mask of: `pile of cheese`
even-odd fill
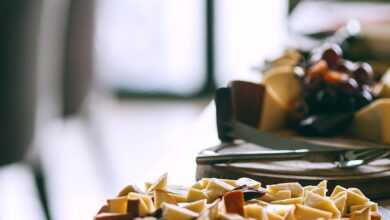
[[[361,220],[380,220],[381,216],[378,212],[378,205],[370,200],[357,188],[344,188],[340,186],[335,187],[331,194],[327,196],[327,181],[323,181],[315,186],[302,186],[298,183],[281,183],[263,187],[260,182],[247,178],[242,178],[235,180],[228,179],[206,178],[200,180],[192,186],[188,188],[167,184],[167,175],[163,174],[155,183],[146,183],[144,191],[133,185],[126,186],[116,197],[108,200],[95,217],[95,220],[128,220],[132,219],[143,220],[155,220],[159,219],[168,220],[242,220],[246,219],[261,220],[334,220],[338,219]]]

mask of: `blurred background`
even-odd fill
[[[226,85],[231,79],[260,80],[258,68],[266,58],[271,58],[281,53],[287,45],[308,45],[318,37],[331,33],[351,19],[363,20],[366,35],[373,41],[367,41],[377,54],[376,60],[387,60],[390,50],[388,42],[390,34],[390,1],[316,1],[256,0],[239,1],[217,0],[142,0],[1,0],[0,8],[0,219],[91,219],[106,198],[113,196],[126,184],[152,181],[165,172],[169,172],[171,183],[188,184],[195,180],[195,155],[203,148],[218,144],[212,100],[215,88]]]

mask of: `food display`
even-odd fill
[[[297,182],[285,183],[263,186],[260,182],[247,178],[242,178],[235,180],[229,179],[203,178],[190,187],[184,187],[167,184],[167,175],[163,174],[155,183],[145,183],[145,191],[133,185],[126,186],[115,198],[110,198],[93,219],[98,220],[127,220],[131,219],[142,220],[189,220],[193,219],[206,220],[242,220],[246,219],[261,220],[333,220],[341,219],[348,220],[382,220],[377,203],[371,201],[357,188],[345,188],[341,186],[337,186],[329,193],[326,180],[319,182],[318,185],[302,186]]]
[[[363,62],[355,62],[343,58],[343,51],[339,45],[334,43],[324,43],[324,44],[307,52],[296,49],[287,49],[281,57],[267,63],[263,73],[263,78],[261,84],[265,89],[265,94],[262,103],[258,126],[259,130],[272,132],[289,129],[301,135],[323,137],[341,136],[390,145],[390,70],[386,73],[375,73],[370,64]]]

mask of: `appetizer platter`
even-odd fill
[[[132,219],[141,220],[192,220],[196,219],[203,220],[242,220],[246,219],[259,220],[342,220],[372,220],[389,219],[388,212],[378,206],[378,204],[372,201],[358,188],[345,188],[341,186],[337,186],[328,192],[327,180],[323,180],[315,185],[302,186],[299,182],[280,183],[265,186],[259,181],[244,177],[237,179],[202,178],[191,186],[186,187],[167,184],[167,174],[163,174],[155,183],[145,183],[145,190],[133,185],[128,185],[119,192],[117,196],[109,199],[96,215],[94,220],[128,220]]]
[[[359,60],[351,60],[344,56],[343,42],[349,37],[347,29],[343,29],[325,41],[309,50],[298,48],[287,48],[281,56],[264,64],[260,70],[262,77],[258,82],[232,81],[227,87],[218,89],[215,96],[218,134],[222,145],[203,150],[197,157],[197,178],[209,177],[234,178],[245,176],[260,180],[266,184],[273,184],[279,182],[299,181],[300,183],[313,185],[317,180],[328,179],[330,186],[343,185],[349,187],[360,187],[372,198],[390,197],[390,188],[386,186],[390,181],[390,70],[380,72],[369,63]]]

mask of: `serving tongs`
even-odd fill
[[[352,149],[331,147],[321,143],[310,142],[292,138],[287,138],[271,133],[257,130],[256,126],[260,116],[261,106],[265,89],[262,85],[254,83],[239,81],[232,81],[227,88],[221,88],[216,91],[215,101],[217,113],[217,123],[218,135],[223,144],[219,146],[207,149],[200,152],[196,159],[197,164],[210,164],[227,163],[248,162],[268,160],[290,160],[294,159],[317,160],[320,158],[331,158],[339,168],[354,168],[380,158],[390,157],[390,149],[376,148]],[[241,152],[227,153],[221,152],[226,146],[233,147],[238,139],[247,142],[255,144],[262,147],[262,149],[248,152]]]

